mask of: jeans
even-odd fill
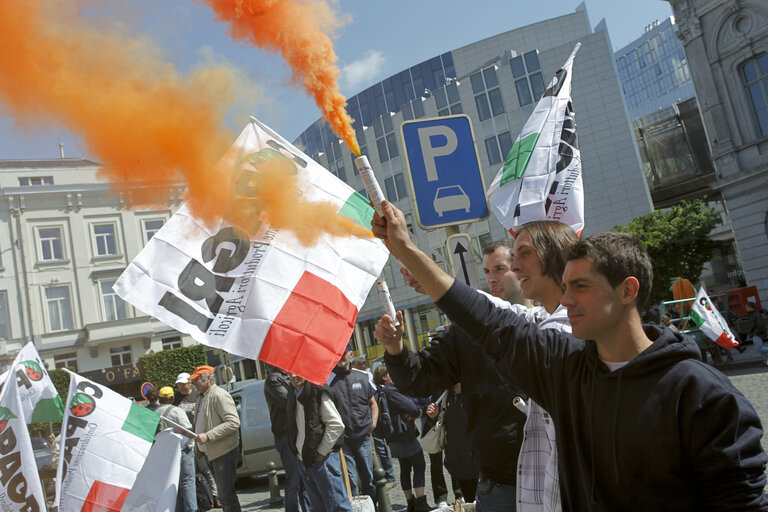
[[[179,484],[179,491],[177,495],[177,500],[176,511],[193,512],[197,511],[197,502],[195,472],[195,455],[194,446],[182,448],[181,454]]]
[[[514,510],[516,505],[516,487],[513,485],[506,485],[495,482],[481,475],[477,488],[476,501],[476,512],[492,512]]]
[[[385,439],[373,437],[373,441],[377,456],[381,467],[385,472],[387,481],[392,483],[396,482],[393,467],[392,459],[388,444]]]
[[[331,451],[322,461],[315,461],[307,471],[309,494],[314,512],[352,512],[351,503],[344,487],[339,453]]]
[[[374,503],[376,503],[376,489],[374,485],[372,450],[371,436],[366,436],[358,440],[344,440],[343,449],[347,465],[352,493],[357,496],[359,491],[371,497]],[[358,487],[358,474],[360,479],[360,484]]]
[[[764,360],[768,361],[768,343],[759,336],[753,335],[752,339],[753,343],[762,355]]]
[[[232,450],[224,455],[210,461],[217,486],[218,492],[218,497],[221,503],[224,512],[241,512],[241,509],[235,488],[236,471],[239,454],[239,445]]]
[[[300,461],[290,448],[287,438],[282,437],[280,438],[275,438],[275,446],[280,455],[285,473],[285,496],[284,503],[286,512],[299,512],[300,509],[306,512],[311,512],[312,508],[310,504],[310,500],[306,466]]]

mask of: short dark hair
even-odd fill
[[[373,375],[373,380],[375,385],[378,386],[384,385],[383,377],[388,373],[388,371],[385,364],[381,364],[374,370]]]
[[[548,220],[539,220],[526,223],[522,226],[517,236],[527,231],[530,235],[535,252],[542,266],[542,275],[554,279],[558,284],[562,282],[562,276],[566,265],[565,253],[574,243],[578,241],[578,237],[570,226],[558,221]]]
[[[653,270],[650,258],[644,249],[638,237],[629,233],[609,231],[605,231],[584,238],[578,241],[569,248],[565,256],[566,262],[582,258],[590,260],[600,274],[604,275],[614,289],[628,277],[635,277],[639,283],[639,287],[636,303],[637,310],[641,311],[650,294],[653,278]]]
[[[147,390],[146,395],[148,402],[153,403],[157,402],[159,397],[159,389],[153,386]]]
[[[159,397],[159,403],[162,404],[172,404],[174,397],[172,396],[168,397]]]
[[[484,255],[488,255],[493,253],[499,248],[506,248],[508,258],[511,262],[513,255],[513,251],[514,239],[508,238],[503,238],[489,243],[484,246],[482,251]]]

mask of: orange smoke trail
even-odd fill
[[[279,52],[292,68],[292,81],[303,86],[314,99],[335,133],[339,135],[354,154],[360,156],[360,150],[352,125],[352,120],[345,110],[346,100],[338,91],[337,79],[339,72],[336,62],[337,58],[330,38],[322,29],[331,30],[341,24],[324,0],[202,0],[212,8],[220,19],[230,24],[232,37],[266,49]]]
[[[262,169],[262,189],[269,191],[273,186],[281,194],[265,193],[250,201],[233,201],[232,178],[238,166],[216,163],[235,137],[223,125],[223,113],[233,98],[231,69],[209,65],[186,76],[179,75],[171,65],[152,56],[158,49],[143,41],[90,26],[69,3],[59,0],[0,0],[0,34],[4,35],[0,55],[0,103],[8,113],[25,126],[58,122],[80,136],[91,153],[104,164],[103,171],[116,188],[128,187],[136,205],[157,203],[163,200],[180,172],[188,187],[187,200],[194,215],[206,223],[214,224],[226,214],[227,220],[254,235],[254,219],[262,219],[295,232],[301,241],[311,245],[324,232],[340,236],[370,236],[370,232],[337,215],[338,207],[302,201],[297,192],[296,176],[284,177],[269,164]]]
[[[195,214],[207,222],[222,215],[228,190],[210,186],[217,181],[210,171],[233,137],[223,125],[223,107],[230,100],[227,77],[214,68],[204,69],[182,77],[168,64],[152,56],[158,50],[146,42],[89,26],[72,3],[59,0],[1,0],[0,5],[0,32],[4,38],[0,53],[0,101],[10,114],[24,125],[58,122],[80,136],[90,152],[102,161],[107,176],[114,184],[165,184],[151,191],[149,187],[131,188],[134,200],[140,203],[157,203],[181,170],[189,189],[188,201]]]

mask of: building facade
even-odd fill
[[[672,6],[678,28],[678,35],[683,44],[689,65],[703,122],[716,171],[716,179],[712,186],[722,194],[727,215],[730,219],[746,283],[756,286],[761,299],[768,297],[768,199],[768,56],[768,5],[761,0],[668,0]]]
[[[98,163],[76,158],[39,160],[0,160],[0,241],[0,372],[6,370],[20,348],[29,341],[33,341],[43,361],[51,368],[72,368],[82,375],[109,386],[127,396],[138,396],[140,383],[136,363],[140,355],[193,344],[193,340],[141,312],[122,300],[111,288],[125,268],[181,203],[183,187],[175,187],[162,205],[152,209],[134,209],[132,191],[114,192],[100,176]]]
[[[574,13],[509,31],[442,54],[417,64],[373,85],[348,99],[348,111],[353,119],[362,152],[367,155],[387,198],[402,210],[419,245],[447,270],[449,265],[445,247],[446,235],[443,229],[421,230],[417,224],[409,186],[400,126],[404,121],[465,113],[471,120],[484,181],[489,185],[549,81],[565,62],[578,41],[582,44],[573,65],[572,95],[582,160],[585,195],[586,233],[593,233],[627,223],[653,209],[623,97],[605,24],[601,23],[592,31],[584,4]],[[323,120],[318,120],[300,135],[294,144],[365,196],[364,186],[353,164],[353,155],[338,139]],[[399,265],[392,259],[383,272],[396,307],[404,310],[407,334],[414,345],[423,346],[428,333],[443,324],[444,320],[430,301],[410,289],[399,274]],[[358,348],[375,357],[381,350],[372,336],[376,320],[383,310],[374,289],[360,312],[355,332]],[[509,235],[492,215],[487,220],[460,225],[461,231],[471,235],[478,265],[482,258],[481,249],[486,243]]]

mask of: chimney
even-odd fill
[[[59,143],[60,154],[60,158],[64,159],[64,146],[62,142]]]

